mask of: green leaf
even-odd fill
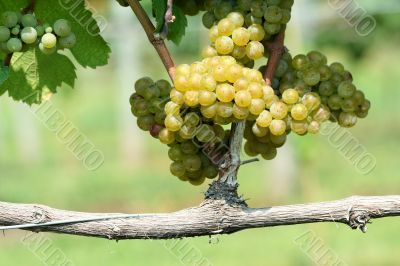
[[[111,51],[109,46],[101,36],[99,24],[101,25],[103,29],[107,26],[107,22],[105,18],[97,13],[92,15],[92,12],[85,8],[85,0],[36,0],[35,13],[39,20],[52,24],[57,20],[61,18],[68,19],[71,23],[72,29],[77,38],[77,43],[71,50],[71,51],[78,63],[84,67],[96,68],[96,67],[105,65],[108,63],[109,55]]]
[[[167,8],[167,0],[152,0],[152,11],[153,9],[155,13],[156,25],[156,32],[161,32],[165,23],[165,15]]]
[[[173,13],[176,18],[174,22],[169,25],[168,41],[169,39],[177,45],[179,44],[182,38],[185,34],[185,31],[188,24],[186,16],[180,8],[174,5],[173,8]]]
[[[76,78],[75,67],[69,59],[65,56],[57,53],[52,55],[44,55],[38,48],[34,48],[22,53],[14,53],[11,62],[9,78],[6,80],[0,88],[0,91],[8,91],[9,96],[15,100],[19,100],[30,104],[40,103],[42,99],[43,93],[49,91],[56,94],[58,87],[65,83],[73,87]]]
[[[6,11],[18,11],[27,6],[29,2],[29,0],[14,0],[10,1],[1,1],[0,4],[0,13],[2,13]]]
[[[3,90],[1,86],[9,77],[9,67],[7,66],[1,65],[0,68],[0,96],[5,92],[4,88]]]

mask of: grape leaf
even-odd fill
[[[0,13],[2,13],[6,11],[18,11],[28,5],[28,0],[14,0],[12,1],[1,1],[0,4]]]
[[[101,36],[101,32],[99,24],[103,30],[107,25],[107,20],[92,8],[91,9],[94,13],[85,8],[85,0],[76,0],[72,1],[68,0],[36,0],[35,13],[39,19],[52,25],[55,21],[61,18],[68,19],[71,23],[71,27],[77,38],[77,43],[71,50],[71,51],[78,63],[84,67],[96,68],[96,67],[105,65],[108,63],[109,55],[111,51],[109,46]]]
[[[153,9],[155,13],[156,25],[156,32],[160,32],[162,30],[165,23],[165,15],[167,8],[167,0],[152,0],[152,11]]]
[[[179,44],[182,38],[185,34],[185,30],[188,25],[187,19],[183,11],[178,7],[174,5],[173,8],[173,13],[176,18],[174,22],[170,24],[169,25],[169,32],[167,38],[173,42],[177,45]]]
[[[52,55],[44,55],[38,48],[34,48],[22,53],[14,53],[11,61],[9,78],[3,83],[0,90],[4,91],[8,91],[9,96],[15,100],[19,100],[29,104],[41,103],[43,92],[49,91],[56,94],[58,87],[65,83],[72,87],[73,87],[76,78],[75,67],[71,61],[65,56],[57,53]]]
[[[8,79],[9,75],[9,67],[7,66],[1,65],[0,68],[0,86]],[[0,96],[7,90],[3,89],[1,88],[3,87],[0,87]]]

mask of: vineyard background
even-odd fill
[[[6,97],[0,98],[0,200],[12,202],[32,202],[50,205],[57,208],[103,212],[134,212],[171,211],[193,206],[201,202],[206,186],[193,187],[178,181],[168,173],[168,160],[165,147],[138,130],[134,119],[130,113],[128,100],[135,80],[145,74],[159,79],[167,76],[152,47],[147,45],[145,34],[129,9],[122,9],[112,1],[91,1],[91,5],[110,22],[103,34],[113,48],[111,64],[98,70],[79,69],[79,79],[72,94],[72,89],[61,90],[51,101],[54,107],[61,111],[104,155],[104,164],[96,171],[88,171],[46,126],[45,121],[39,118],[22,104],[16,104]],[[376,168],[369,175],[363,175],[333,147],[326,136],[290,137],[289,145],[282,149],[275,161],[258,163],[243,167],[240,172],[240,192],[245,194],[251,207],[338,199],[351,195],[398,194],[398,157],[400,108],[397,102],[400,96],[397,86],[400,82],[400,70],[398,66],[400,34],[397,30],[400,17],[400,4],[395,1],[377,2],[362,0],[356,2],[378,21],[376,29],[367,37],[360,37],[326,1],[303,0],[301,5],[295,5],[295,12],[287,33],[287,42],[294,54],[311,49],[319,49],[332,58],[343,62],[354,73],[355,84],[364,90],[373,103],[369,118],[361,121],[351,132],[377,160]],[[295,241],[309,231],[321,240],[325,249],[330,249],[348,265],[399,265],[400,258],[394,254],[400,249],[398,224],[391,218],[374,222],[367,235],[351,232],[344,225],[322,224],[252,230],[210,239],[203,237],[180,242],[197,250],[214,265],[312,265],[321,254],[314,250],[308,251]],[[178,251],[170,248],[174,241],[164,242],[151,241],[109,242],[102,240],[43,234],[52,246],[59,249],[76,265],[177,265],[183,261]],[[42,265],[44,256],[30,249],[22,240],[26,232],[6,232],[0,243],[0,258],[3,265]],[[189,31],[178,51],[174,44],[170,46],[177,63],[190,62],[198,58],[199,51],[206,42],[206,30],[201,30],[199,19],[191,19]]]

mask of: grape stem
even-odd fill
[[[285,37],[285,30],[282,30],[275,38],[272,42],[267,42],[266,45],[269,52],[269,58],[268,60],[266,72],[264,74],[264,79],[266,80],[267,84],[271,85],[278,65],[281,58],[281,57],[285,51],[284,41]]]
[[[241,162],[241,166],[244,165],[249,164],[255,162],[259,162],[260,161],[259,158],[255,158],[247,160]]]
[[[22,14],[23,12],[24,14],[33,12],[36,4],[36,0],[31,0],[27,7],[26,7],[22,10]]]
[[[128,3],[132,10],[135,14],[142,26],[151,44],[153,45],[170,76],[171,80],[174,80],[175,74],[175,65],[173,61],[169,51],[163,39],[155,36],[155,28],[153,24],[141,5],[138,0],[127,0]]]
[[[6,66],[10,66],[13,54],[14,53],[11,53],[7,54],[4,60],[3,65]]]

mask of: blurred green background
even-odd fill
[[[169,212],[200,204],[208,186],[195,187],[179,181],[170,175],[168,169],[169,163],[165,147],[137,129],[135,119],[131,116],[128,99],[136,79],[147,74],[155,79],[167,78],[165,71],[130,10],[121,8],[113,1],[96,1],[90,3],[108,22],[104,35],[114,50],[109,65],[96,70],[80,69],[78,81],[74,89],[64,88],[51,101],[105,156],[104,164],[96,171],[89,171],[28,108],[5,97],[0,98],[0,201],[45,204],[57,208],[96,212]],[[367,175],[362,174],[331,145],[326,136],[299,137],[291,135],[287,145],[273,162],[261,162],[242,167],[239,175],[240,191],[252,207],[334,200],[353,195],[380,195],[399,194],[400,177],[398,170],[400,123],[400,89],[399,45],[400,41],[400,3],[396,1],[357,1],[377,22],[376,30],[362,38],[337,12],[327,1],[302,0],[296,3],[291,24],[288,29],[286,44],[294,55],[312,49],[318,49],[327,54],[331,61],[341,61],[354,75],[356,85],[364,91],[373,104],[369,117],[359,122],[356,128],[349,131],[377,160],[376,169]],[[366,235],[352,230],[343,225],[320,224],[249,230],[228,236],[208,237],[181,240],[180,245],[198,250],[212,265],[328,265],[317,260],[321,251],[307,250],[296,244],[296,239],[309,231],[345,265],[400,265],[400,222],[395,218],[374,221]],[[115,241],[48,234],[40,234],[54,249],[58,248],[75,265],[186,265],[178,251],[168,248],[174,241]],[[45,260],[46,253],[33,252],[22,242],[25,232],[13,231],[0,235],[0,265],[58,265]],[[201,28],[199,17],[189,21],[188,32],[180,47],[170,46],[177,63],[190,62],[198,59],[201,47],[207,43],[206,31]]]

